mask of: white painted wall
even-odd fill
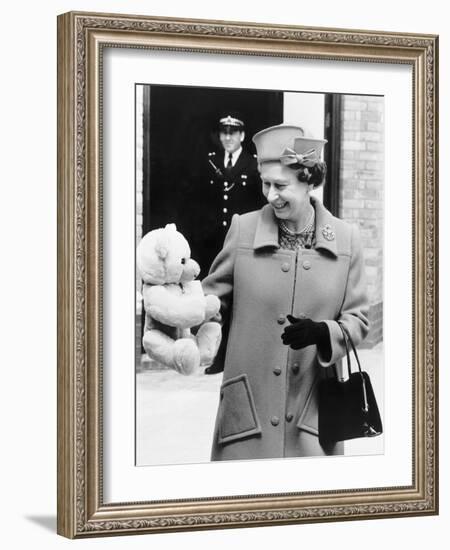
[[[284,122],[288,124],[294,124],[302,127],[306,134],[318,138],[324,138],[325,102],[325,94],[317,93],[302,93],[284,92]],[[323,187],[313,190],[311,194],[322,200],[323,198]]]
[[[290,124],[299,125],[313,137],[323,138],[324,134],[324,116],[325,94],[317,93],[302,93],[284,92],[284,122]]]

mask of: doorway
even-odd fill
[[[201,201],[202,179],[208,177],[204,170],[210,152],[220,150],[217,132],[218,119],[228,112],[239,111],[246,126],[246,136],[242,147],[251,153],[255,153],[251,137],[260,129],[283,122],[283,91],[271,91],[150,85],[144,87],[144,137],[143,194],[143,234],[167,223],[176,223],[178,228],[188,239],[195,212],[195,200]]]

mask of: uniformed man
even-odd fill
[[[209,267],[214,258],[221,249],[232,218],[235,213],[240,214],[261,208],[265,202],[255,156],[243,149],[243,143],[245,139],[245,126],[241,117],[235,113],[227,112],[220,117],[218,127],[218,135],[222,150],[208,152],[208,164],[209,176],[206,185],[208,190],[205,194],[205,203],[204,207],[207,212],[208,221],[203,234],[203,249],[200,253],[201,261]],[[223,362],[220,349],[215,364],[205,369],[205,374],[214,374],[223,370]],[[223,327],[224,333],[228,327]]]
[[[259,208],[263,203],[259,174],[255,156],[244,150],[242,146],[245,138],[245,130],[244,123],[240,118],[227,114],[219,119],[219,139],[223,149],[219,152],[210,152],[208,158],[210,169],[210,185],[215,188],[215,192],[222,200],[222,214],[221,219],[224,234],[227,230],[233,213],[242,213]]]
[[[264,204],[256,158],[242,147],[245,137],[245,128],[243,120],[230,113],[225,113],[218,121],[218,135],[221,146],[220,150],[208,152],[206,172],[206,181],[201,183],[204,208],[202,216],[204,227],[202,237],[201,264],[203,277],[207,273],[212,261],[221,249],[232,218],[235,213],[239,214],[258,209]]]

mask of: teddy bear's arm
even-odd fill
[[[213,318],[216,319],[219,313],[221,304],[219,299],[217,296],[213,295],[207,295],[206,297],[205,295],[206,302],[206,306],[205,319],[208,320]]]

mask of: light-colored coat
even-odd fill
[[[222,250],[214,261],[209,276],[202,282],[205,293],[220,297],[224,319],[229,317],[230,327],[212,451],[212,460],[247,459],[340,454],[344,451],[341,443],[326,449],[318,443],[318,382],[327,369],[345,355],[345,348],[338,320],[346,326],[357,346],[368,333],[368,308],[362,251],[358,229],[332,216],[318,200],[311,198],[316,214],[316,249],[281,250],[278,241],[278,225],[270,205],[258,211],[234,216]],[[328,323],[331,341],[331,358],[326,362],[314,345],[295,351],[282,343],[281,335],[288,322],[286,318],[287,313]]]

